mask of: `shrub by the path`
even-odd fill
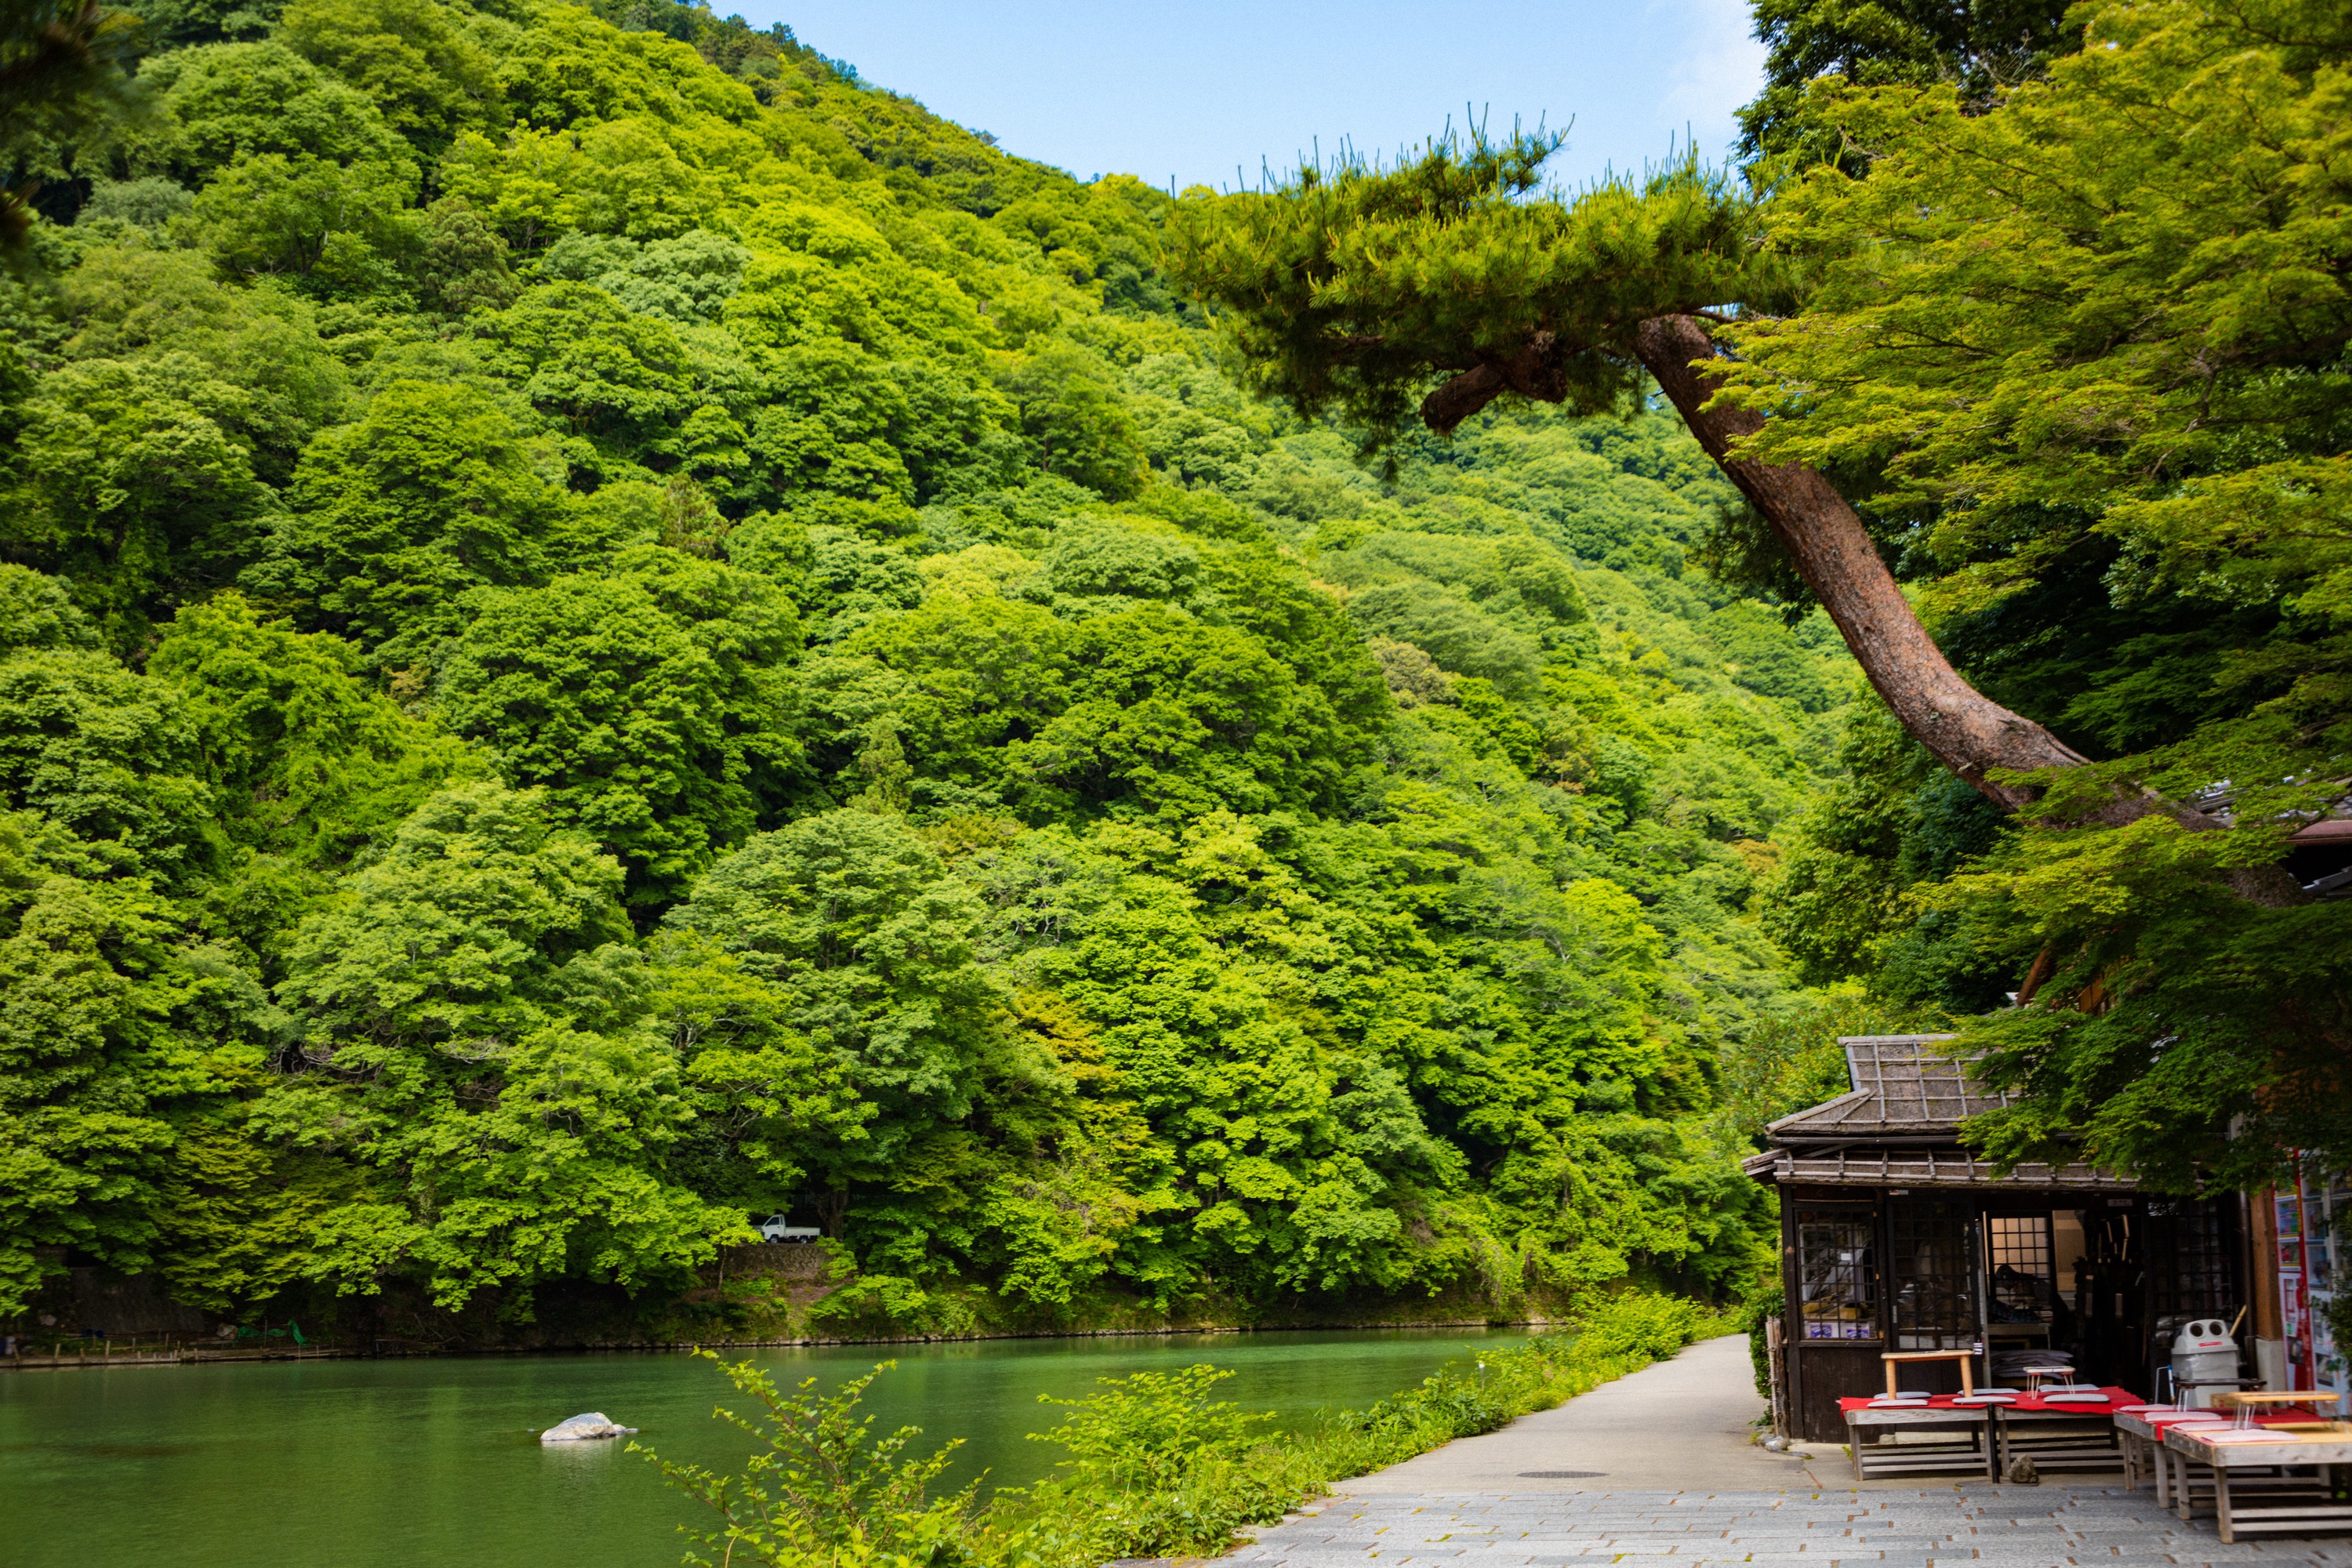
[[[915,1428],[876,1438],[856,1407],[872,1374],[824,1395],[812,1379],[783,1392],[750,1362],[723,1368],[738,1390],[761,1403],[767,1419],[719,1413],[764,1446],[734,1475],[655,1460],[667,1479],[717,1516],[689,1535],[688,1564],[787,1563],[793,1568],[1090,1568],[1116,1559],[1213,1554],[1227,1548],[1241,1527],[1273,1521],[1337,1480],[1368,1472],[1558,1404],[1671,1354],[1724,1324],[1703,1307],[1670,1297],[1631,1291],[1596,1302],[1572,1329],[1543,1334],[1524,1346],[1478,1353],[1365,1409],[1334,1412],[1305,1433],[1269,1436],[1264,1416],[1213,1396],[1228,1373],[1208,1365],[1100,1380],[1100,1391],[1082,1400],[1046,1400],[1063,1413],[1057,1425],[1035,1436],[1069,1454],[1051,1479],[981,1500],[976,1486],[942,1499],[929,1496],[953,1443],[923,1458],[904,1458]]]

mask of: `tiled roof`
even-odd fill
[[[1992,1164],[1962,1152],[1915,1151],[1885,1153],[1843,1151],[1832,1155],[1802,1156],[1788,1150],[1774,1150],[1743,1160],[1743,1171],[1754,1180],[1777,1184],[1913,1188],[1948,1188],[1994,1184],[2014,1187],[2074,1189],[2117,1193],[2135,1192],[2134,1183],[2115,1174],[2080,1163],[2060,1165],[2023,1163],[2008,1174],[1999,1174]]]
[[[2007,1105],[2008,1096],[1987,1090],[1969,1075],[1970,1061],[1943,1054],[1947,1034],[1842,1037],[1853,1089],[1770,1124],[1767,1130],[1777,1148],[1746,1158],[1742,1167],[1753,1180],[1771,1184],[1882,1188],[1949,1188],[1991,1184],[2124,1193],[2135,1190],[2124,1177],[2084,1164],[2021,1163],[2007,1175],[1966,1151],[1930,1148],[1857,1149],[1856,1142],[1892,1138],[1949,1139],[1961,1121]]]
[[[2007,1105],[2008,1096],[1987,1091],[1967,1074],[1968,1062],[1943,1054],[1937,1045],[1952,1037],[1944,1034],[1843,1037],[1853,1090],[1770,1124],[1767,1131],[1780,1143],[1912,1132],[1949,1134],[1958,1121]]]

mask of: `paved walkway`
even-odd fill
[[[1778,1458],[1750,1445],[1750,1421],[1759,1412],[1743,1339],[1718,1339],[1493,1434],[1462,1440],[1378,1473],[1339,1484],[1336,1495],[1271,1528],[1223,1563],[1235,1568],[1391,1568],[1406,1563],[1463,1568],[1579,1568],[1654,1563],[1661,1568],[1739,1563],[1778,1568],[1940,1568],[1965,1563],[1990,1568],[2149,1568],[2247,1563],[2352,1568],[2352,1540],[2289,1540],[2222,1546],[2210,1523],[2188,1525],[2156,1507],[2151,1494],[2097,1485],[2017,1487],[1976,1480],[1933,1488],[1914,1479],[1854,1484],[1843,1450]]]
[[[1547,1411],[1528,1415],[1495,1433],[1459,1440],[1380,1472],[1341,1484],[1349,1495],[1378,1493],[1486,1493],[1607,1489],[1811,1489],[1851,1472],[1843,1454],[1785,1458],[1768,1453],[1750,1440],[1765,1403],[1755,1392],[1747,1340],[1737,1334],[1701,1342],[1675,1356]]]
[[[2352,1542],[2273,1540],[2223,1547],[2210,1524],[2189,1527],[2157,1507],[2150,1494],[2050,1487],[1997,1489],[1982,1483],[1979,1489],[1880,1492],[1628,1491],[1444,1497],[1393,1493],[1340,1496],[1316,1515],[1284,1522],[1221,1563],[1239,1568],[1391,1568],[1402,1564],[1468,1568],[1601,1568],[1605,1564],[1654,1564],[1656,1568],[1711,1568],[1732,1564],[1785,1568],[1948,1568],[1963,1563],[1977,1568],[2174,1568],[2207,1564],[2352,1565]]]

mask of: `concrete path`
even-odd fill
[[[1516,1493],[1603,1489],[1677,1490],[1771,1489],[1835,1484],[1851,1472],[1842,1454],[1780,1457],[1753,1445],[1754,1421],[1766,1407],[1755,1390],[1746,1337],[1727,1336],[1692,1345],[1675,1357],[1607,1384],[1549,1411],[1528,1415],[1494,1433],[1464,1439],[1340,1486],[1351,1497],[1381,1493]]]
[[[2059,1488],[1998,1488],[1979,1482],[1976,1489],[1860,1493],[1635,1491],[1467,1496],[1386,1493],[1331,1499],[1319,1513],[1270,1528],[1218,1568],[1599,1568],[1639,1564],[1656,1568],[2194,1568],[2231,1564],[2340,1568],[2352,1563],[2352,1543],[2284,1540],[2222,1546],[2210,1524],[2189,1526],[2156,1506],[2150,1494]]]
[[[2210,1521],[2188,1525],[2156,1506],[2151,1493],[2100,1485],[2013,1487],[1970,1479],[1935,1488],[1915,1479],[1855,1485],[1842,1448],[1780,1458],[1750,1445],[1751,1419],[1760,1412],[1743,1339],[1716,1339],[1562,1405],[1337,1487],[1334,1495],[1269,1528],[1217,1568],[1581,1568],[1652,1563],[1658,1568],[1710,1568],[1735,1563],[1779,1568],[1948,1568],[1964,1563],[1979,1568],[2179,1568],[2227,1564],[2352,1568],[2352,1540],[2280,1540],[2221,1546]]]

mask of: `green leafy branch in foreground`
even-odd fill
[[[686,1531],[693,1543],[719,1551],[718,1563],[822,1563],[840,1564],[949,1564],[971,1561],[955,1538],[972,1510],[972,1489],[939,1500],[926,1497],[961,1443],[953,1440],[926,1457],[900,1458],[919,1428],[905,1427],[877,1440],[870,1430],[873,1417],[856,1415],[866,1388],[896,1363],[885,1362],[829,1394],[818,1394],[813,1377],[786,1393],[751,1362],[723,1367],[735,1387],[766,1408],[770,1426],[719,1407],[714,1415],[766,1444],[736,1476],[666,1461],[634,1442],[629,1450],[646,1452],[669,1484],[716,1510],[724,1523],[709,1531]],[[688,1552],[688,1564],[709,1564],[713,1560]],[[714,1352],[694,1352],[718,1362]]]
[[[652,1458],[671,1484],[718,1512],[717,1529],[686,1531],[697,1548],[684,1561],[699,1568],[751,1563],[824,1568],[1087,1568],[1114,1559],[1210,1554],[1226,1550],[1239,1528],[1275,1520],[1336,1480],[1373,1470],[1567,1400],[1673,1353],[1722,1326],[1706,1308],[1671,1296],[1628,1291],[1594,1305],[1571,1331],[1547,1333],[1520,1347],[1482,1353],[1469,1371],[1454,1365],[1366,1409],[1331,1413],[1305,1433],[1266,1435],[1264,1415],[1211,1396],[1231,1372],[1208,1365],[1099,1380],[1102,1391],[1084,1400],[1044,1400],[1066,1412],[1057,1426],[1034,1436],[1069,1452],[1055,1477],[980,1500],[977,1484],[943,1500],[927,1498],[956,1444],[918,1459],[902,1458],[915,1427],[875,1442],[856,1407],[877,1372],[821,1395],[811,1379],[786,1394],[750,1361],[722,1367],[737,1389],[767,1407],[767,1426],[721,1409],[716,1415],[765,1444],[735,1476]]]

